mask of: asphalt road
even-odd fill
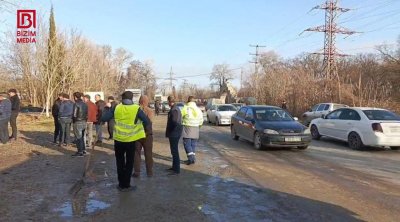
[[[355,218],[368,221],[398,221],[400,214],[400,151],[377,148],[368,148],[363,151],[355,151],[348,148],[346,143],[325,139],[318,141],[313,141],[307,150],[287,149],[278,149],[258,151],[254,149],[251,143],[243,140],[235,141],[230,138],[230,127],[218,127],[206,124],[202,129],[201,141],[214,149],[230,162],[251,178],[261,187],[339,206],[353,213]],[[297,210],[308,210],[306,204],[299,202]],[[321,215],[327,210],[321,205]]]

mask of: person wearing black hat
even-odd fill
[[[113,118],[111,119],[107,122],[108,134],[109,132],[109,138],[107,139],[112,140],[113,138],[113,134],[115,123],[115,119]],[[118,105],[116,101],[115,101],[113,96],[109,96],[108,98],[108,102],[110,105],[110,107],[106,106],[105,109],[109,109],[114,110],[117,105]]]
[[[17,138],[17,119],[20,109],[20,100],[17,94],[17,90],[15,89],[10,89],[8,92],[12,106],[12,111],[10,119],[10,123],[12,130],[12,135],[10,136],[10,140],[12,139],[16,140]]]

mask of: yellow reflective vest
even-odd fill
[[[181,111],[182,115],[182,125],[187,126],[200,126],[202,125],[204,120],[202,111],[198,108],[195,102],[189,102],[183,107]]]
[[[138,119],[136,125],[134,122],[138,113],[140,106],[135,104],[127,105],[120,104],[116,106],[114,113],[115,124],[114,131],[114,140],[121,142],[132,142],[146,137],[144,128],[142,122]]]

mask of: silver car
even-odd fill
[[[309,126],[310,122],[314,119],[322,117],[324,115],[326,115],[335,110],[340,108],[347,107],[349,106],[343,104],[329,103],[321,103],[312,107],[309,111],[305,112],[302,116],[304,125]]]

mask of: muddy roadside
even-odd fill
[[[51,122],[38,123],[34,126],[24,126],[21,131],[25,138],[17,144],[10,145],[16,150],[27,150],[8,157],[5,155],[0,157],[2,168],[0,168],[1,177],[0,195],[1,193],[0,211],[3,221],[27,220],[36,221],[111,221],[122,220],[131,221],[135,220],[148,221],[292,221],[296,220],[311,221],[358,221],[356,214],[338,206],[260,187],[257,183],[204,142],[200,141],[198,153],[198,164],[190,166],[184,165],[180,176],[167,176],[165,169],[170,167],[171,161],[168,143],[164,136],[166,116],[157,116],[154,124],[155,138],[154,146],[155,174],[152,178],[145,177],[145,168],[142,166],[142,177],[133,180],[138,190],[128,193],[121,193],[116,189],[117,181],[112,142],[108,141],[102,146],[90,151],[90,160],[88,157],[75,159],[70,157],[75,147],[60,150],[47,142],[51,140]],[[84,183],[79,182],[88,160],[89,162]],[[182,145],[180,143],[180,152],[182,160],[186,159]],[[7,164],[2,164],[8,158]]]

